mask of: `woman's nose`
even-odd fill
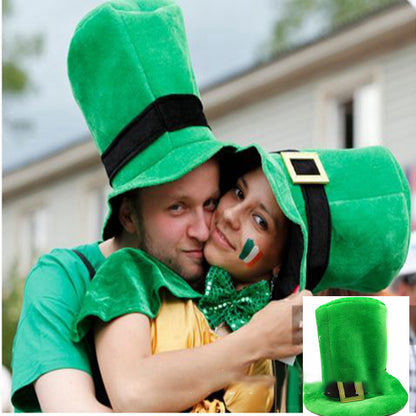
[[[239,229],[240,227],[240,211],[237,204],[233,206],[230,206],[224,209],[223,214],[224,220],[234,229]]]

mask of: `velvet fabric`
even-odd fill
[[[205,280],[205,292],[198,304],[199,309],[201,310],[212,328],[215,328],[225,322],[234,331],[247,324],[253,315],[267,305],[270,299],[270,285],[268,281],[262,280],[247,286],[237,291],[234,286],[231,275],[223,269],[215,266],[211,266]]]
[[[383,147],[377,146],[368,148],[343,150],[314,150],[318,155],[329,178],[329,183],[323,186],[329,203],[331,226],[328,267],[313,292],[317,292],[329,288],[347,289],[369,293],[378,291],[388,286],[404,264],[407,255],[411,229],[409,185],[402,170],[390,151]],[[255,153],[260,155],[262,168],[270,184],[279,205],[285,215],[298,230],[298,242],[294,249],[288,249],[288,257],[276,283],[277,286],[286,284],[283,280],[296,278],[293,284],[305,289],[308,280],[307,269],[308,225],[304,199],[300,185],[294,184],[279,153],[268,154],[259,146],[250,146],[242,149],[233,156],[236,161],[253,158]]]
[[[386,372],[387,354],[387,308],[383,303],[375,299],[362,297],[356,298],[352,297],[338,299],[321,306],[316,311],[316,318],[321,359],[322,377],[322,383],[305,384],[304,405],[311,411],[320,415],[340,416],[349,414],[356,415],[371,415],[380,416],[392,414],[403,408],[407,401],[408,396],[405,390],[397,379]],[[339,399],[327,397],[324,393],[326,385],[337,382],[349,383],[354,382],[362,382],[365,395],[364,400],[346,403],[342,403]]]
[[[106,2],[94,9],[78,24],[72,39],[68,55],[68,73],[74,96],[83,113],[100,156],[109,148],[119,133],[146,108],[160,98],[171,94],[182,95],[190,94],[199,97],[199,93],[191,64],[181,10],[177,4],[170,0],[120,0]],[[210,158],[222,148],[224,144],[216,140],[209,128],[205,126],[193,126],[162,134],[157,140],[130,160],[112,179],[113,190],[108,197],[109,212],[103,230],[103,238],[106,239],[118,233],[120,225],[117,218],[112,214],[114,198],[132,189],[161,184],[178,179]],[[164,122],[163,115],[159,110],[160,122]]]
[[[79,342],[91,328],[94,319],[98,318],[105,323],[119,316],[130,313],[141,313],[152,319],[158,315],[162,302],[162,293],[166,291],[179,299],[199,299],[202,295],[194,290],[185,280],[159,261],[141,250],[129,248],[124,248],[110,255],[105,263],[99,268],[86,293],[79,313],[74,322],[70,338],[75,342]]]

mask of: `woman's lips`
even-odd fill
[[[230,249],[235,250],[234,246],[232,245],[228,239],[216,225],[215,227],[212,234],[213,237],[218,244],[227,249]]]

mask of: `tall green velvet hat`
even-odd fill
[[[208,160],[222,148],[223,144],[214,138],[204,115],[190,59],[181,10],[172,0],[112,0],[104,3],[92,11],[78,24],[71,42],[68,57],[68,72],[74,96],[83,113],[113,189],[109,196],[109,211],[103,231],[103,239],[111,237],[121,229],[114,207],[117,196],[136,188],[152,186],[176,180]]]
[[[239,150],[226,165],[225,176],[236,177],[260,163],[279,204],[290,223],[285,257],[275,285],[274,298],[284,297],[293,292],[297,284],[302,289],[307,288],[315,293],[328,288],[346,289],[368,293],[376,292],[386,287],[398,273],[405,261],[408,249],[410,234],[410,192],[406,178],[395,158],[389,150],[381,146],[358,149],[322,150],[296,152],[284,151],[269,154],[257,145]]]
[[[408,395],[400,382],[386,371],[387,357],[387,308],[383,303],[375,299],[361,297],[357,298],[349,297],[335,300],[321,306],[316,311],[316,319],[318,332],[322,374],[322,383],[305,384],[304,404],[310,411],[319,415],[338,416],[348,415],[361,416],[381,416],[393,414],[404,407],[408,399]]]

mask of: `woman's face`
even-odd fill
[[[277,203],[269,184],[261,169],[257,168],[239,178],[236,185],[222,197],[212,219],[210,230],[210,236],[205,246],[204,253],[209,264],[224,268],[237,280],[245,282],[254,282],[271,276],[273,270],[277,271],[282,260],[282,252],[286,243],[287,227],[287,220]],[[249,248],[248,240],[252,240],[262,254],[250,266],[238,257]]]

